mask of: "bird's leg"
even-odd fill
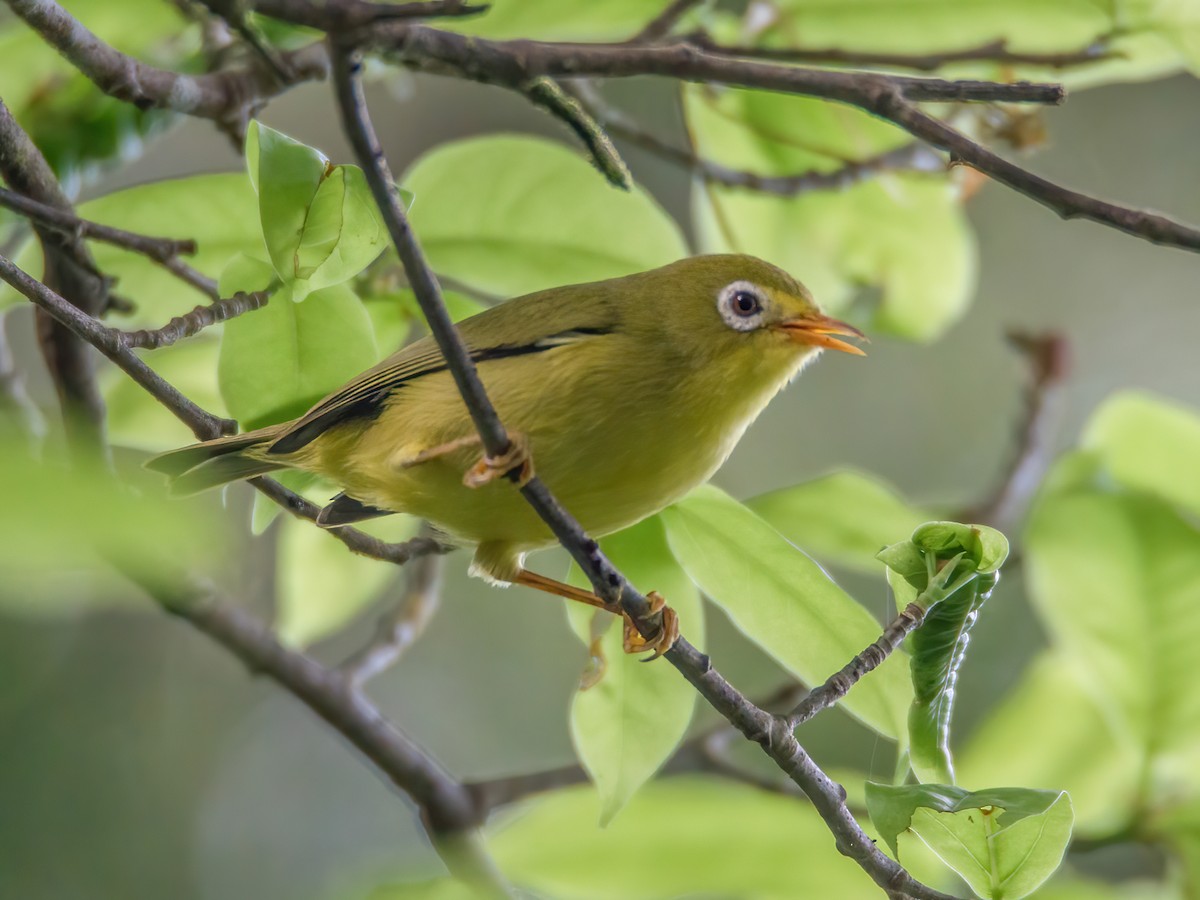
[[[463,482],[467,487],[476,488],[516,471],[518,486],[524,486],[535,475],[527,439],[521,433],[511,432],[509,436],[509,448],[501,455],[494,457],[486,454],[463,475]],[[402,459],[394,464],[399,468],[411,468],[456,452],[464,448],[481,444],[481,438],[476,433],[419,452],[413,456]]]
[[[647,598],[651,604],[652,613],[662,613],[662,626],[657,635],[647,639],[640,633],[629,616],[617,606],[609,604],[591,592],[527,570],[522,569],[514,579],[514,583],[583,603],[622,616],[624,625],[623,646],[626,653],[638,653],[648,650],[653,651],[652,659],[656,659],[672,647],[679,636],[679,627],[676,613],[666,603],[663,597],[656,592],[648,593]]]

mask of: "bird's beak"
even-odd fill
[[[790,338],[799,343],[817,347],[832,349],[860,356],[866,355],[862,349],[838,338],[842,336],[866,340],[865,335],[858,329],[848,324],[815,311],[801,317],[783,321],[777,326],[787,333]]]

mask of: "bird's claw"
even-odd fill
[[[499,456],[484,456],[464,474],[463,483],[470,488],[478,488],[513,472],[517,472],[515,480],[519,488],[530,482],[534,475],[533,463],[527,439],[521,433],[509,433],[509,448]]]
[[[626,653],[639,653],[650,649],[653,653],[643,661],[650,662],[665,654],[679,638],[680,633],[677,615],[658,592],[650,592],[646,597],[650,602],[652,614],[661,613],[661,626],[657,634],[651,637],[646,637],[641,634],[628,616],[623,615],[624,624],[623,646]]]

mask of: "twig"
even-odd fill
[[[151,237],[80,218],[71,211],[41,203],[10,190],[0,187],[0,206],[14,211],[40,224],[76,238],[89,238],[117,246],[143,255],[166,268],[178,277],[217,300],[216,282],[179,260],[179,255],[191,255],[197,251],[194,240]]]
[[[644,26],[642,30],[630,39],[630,43],[652,43],[668,36],[681,19],[695,7],[701,4],[705,0],[673,0],[661,13]]]
[[[884,630],[881,637],[861,652],[849,663],[806,696],[787,716],[787,724],[793,729],[840,700],[862,677],[882,664],[901,644],[910,632],[921,626],[925,616],[925,609],[914,603],[907,606]]]
[[[236,431],[236,422],[217,417],[198,406],[146,365],[126,343],[123,332],[107,327],[77,309],[56,293],[21,270],[5,257],[0,256],[0,278],[80,338],[93,346],[120,368],[186,425],[203,441]],[[431,553],[443,553],[451,549],[434,540],[420,537],[402,543],[388,543],[349,526],[329,531],[355,553],[401,565],[416,557]],[[321,508],[271,479],[262,477],[250,480],[252,485],[294,515],[315,522]]]
[[[596,166],[612,185],[625,190],[631,189],[633,181],[628,168],[608,136],[576,98],[570,95],[553,79],[543,77],[534,80],[522,87],[522,92],[534,103],[565,123],[577,136],[588,150]]]
[[[357,155],[418,300],[489,455],[499,456],[509,449],[509,439],[446,312],[438,286],[395,193],[389,171],[368,114],[360,80],[361,64],[356,51],[336,45],[332,52],[335,89],[345,131]],[[713,669],[708,659],[681,636],[665,656],[712,706],[749,739],[754,740],[803,789],[836,838],[839,850],[856,861],[884,890],[901,891],[921,900],[944,900],[947,896],[913,879],[900,865],[881,852],[864,832],[845,805],[845,791],[828,778],[801,747],[782,717],[774,716],[754,705]],[[655,636],[661,628],[661,614],[651,616],[649,603],[604,556],[598,545],[558,503],[536,476],[522,487],[520,491],[589,578],[598,596],[627,613],[642,635]]]
[[[1026,53],[1008,50],[1007,40],[1000,39],[967,49],[927,54],[911,54],[859,51],[835,48],[770,47],[720,45],[702,30],[686,35],[688,42],[710,53],[737,57],[797,63],[842,65],[857,67],[893,67],[929,72],[950,64],[968,62],[989,62],[1004,65],[1025,65],[1057,69],[1063,69],[1118,57],[1103,40],[1097,40],[1081,50],[1058,53]]]
[[[281,81],[274,73],[257,67],[197,75],[186,75],[154,68],[122,53],[104,43],[53,0],[7,0],[12,10],[103,91],[142,109],[161,108],[213,120],[225,126],[240,128],[265,101],[299,82],[324,79],[327,74],[327,56],[320,42],[282,54],[280,58],[292,78]]]
[[[171,345],[183,339],[193,336],[207,327],[265,306],[271,296],[265,291],[251,293],[239,292],[229,298],[221,299],[211,304],[198,306],[188,313],[171,319],[167,324],[157,329],[123,332],[123,340],[127,347],[142,349],[155,349]]]
[[[407,580],[403,594],[394,607],[381,617],[374,638],[339,667],[342,674],[355,686],[361,686],[397,663],[403,655],[423,633],[439,606],[444,561],[439,556],[427,555],[412,562],[406,569]],[[430,530],[426,526],[422,531],[423,536],[433,539]]]
[[[1018,523],[1051,462],[1053,433],[1060,410],[1058,401],[1061,387],[1069,370],[1069,353],[1066,337],[1055,333],[1037,335],[1020,332],[1009,332],[1008,341],[1023,357],[1028,369],[1028,381],[1024,394],[1024,405],[1018,427],[1015,450],[1001,478],[992,493],[978,505],[960,513],[960,520],[988,523],[1004,531]]]
[[[105,406],[94,377],[94,361],[86,346],[39,310],[36,320],[39,345],[60,401],[64,425],[72,452],[90,460],[95,454],[108,455],[105,439]],[[67,305],[84,317],[103,314],[108,304],[110,283],[97,270],[90,253],[82,240],[35,222],[34,228],[44,252],[46,282],[59,291]],[[14,191],[42,204],[70,213],[71,205],[45,158],[0,98],[0,176]]]
[[[568,89],[576,98],[609,132],[667,160],[690,168],[707,182],[786,197],[817,190],[843,189],[884,171],[913,171],[934,172],[945,171],[947,165],[936,152],[917,142],[861,160],[852,160],[831,171],[812,170],[789,175],[767,175],[730,168],[700,156],[691,149],[676,147],[643,129],[622,111],[607,104],[590,82],[581,79],[573,82]]]

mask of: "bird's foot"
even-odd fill
[[[650,649],[654,653],[644,661],[651,661],[663,655],[673,646],[680,636],[680,632],[677,615],[660,594],[652,590],[646,597],[650,601],[652,614],[661,613],[661,626],[657,634],[650,637],[642,635],[628,615],[622,613],[624,629],[623,646],[626,653],[639,653]]]
[[[533,463],[527,438],[523,434],[516,432],[509,432],[509,447],[504,453],[497,456],[484,455],[477,463],[464,474],[463,484],[471,488],[479,488],[495,480],[515,473],[515,483],[521,488],[534,477]]]

